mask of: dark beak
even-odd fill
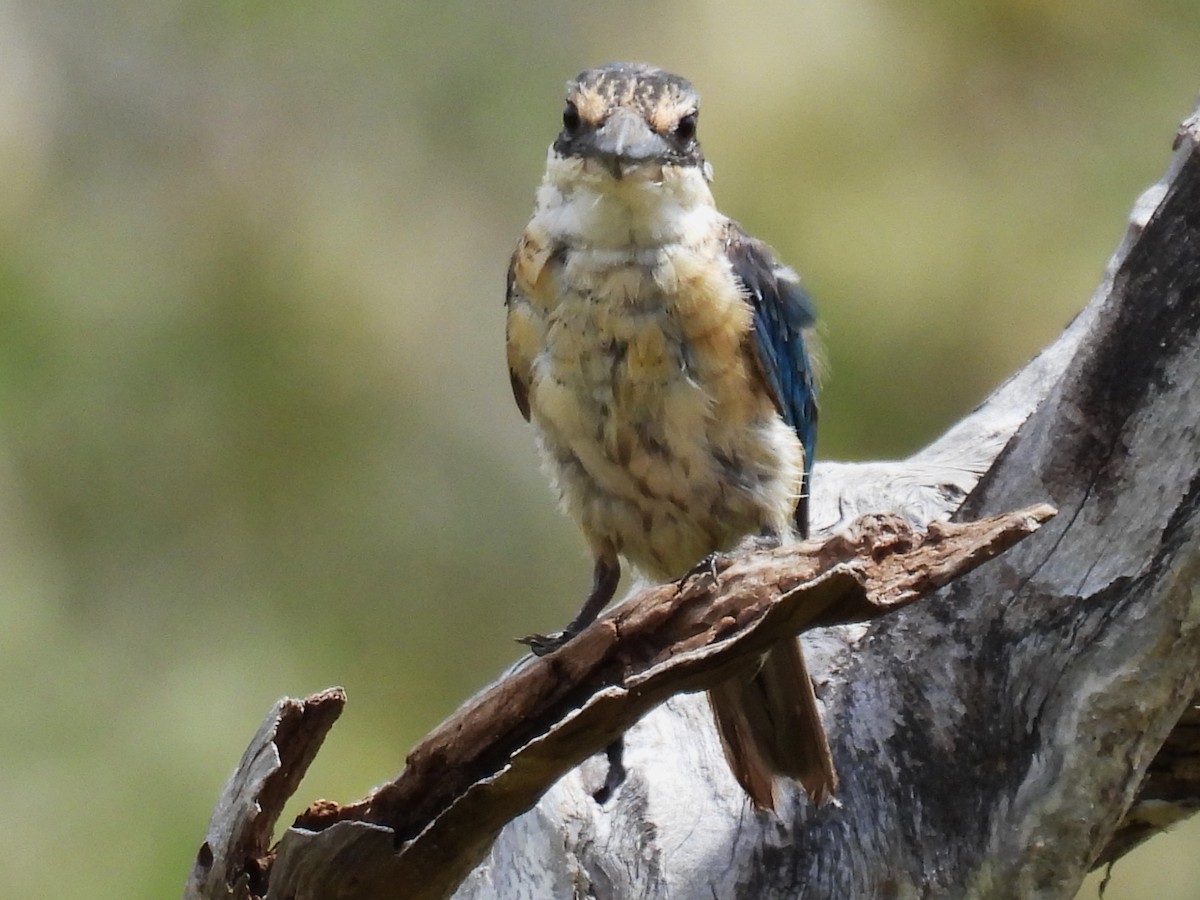
[[[619,108],[597,129],[578,143],[577,150],[582,156],[597,159],[615,178],[620,179],[629,168],[650,162],[666,161],[671,148],[667,141],[651,129],[641,116],[627,109]]]

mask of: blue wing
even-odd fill
[[[800,535],[807,535],[809,497],[817,427],[816,378],[805,335],[815,323],[815,311],[811,298],[803,288],[795,272],[779,263],[768,245],[747,235],[737,225],[731,225],[726,235],[726,252],[753,308],[755,349],[766,383],[783,418],[797,433],[803,446],[805,471],[801,497],[795,511],[795,522]]]

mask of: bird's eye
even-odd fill
[[[691,113],[681,118],[675,127],[674,132],[677,138],[685,142],[691,141],[696,136],[697,118],[696,113]]]
[[[576,106],[573,102],[568,101],[565,107],[562,115],[564,130],[569,134],[574,134],[579,128],[581,124],[581,120],[580,115]]]

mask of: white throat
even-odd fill
[[[664,248],[674,245],[694,246],[713,232],[714,225],[724,219],[715,207],[705,172],[694,166],[648,166],[616,179],[594,162],[557,156],[552,149],[549,153],[546,174],[537,194],[536,210],[531,225],[552,241],[582,249],[639,251]]]

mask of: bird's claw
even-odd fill
[[[684,584],[691,579],[705,575],[716,581],[718,577],[718,563],[724,555],[716,551],[708,554],[687,571],[681,579],[679,583]]]
[[[534,633],[522,638],[518,638],[517,642],[526,645],[535,656],[543,657],[559,649],[569,641],[573,635],[565,631],[548,634]]]

